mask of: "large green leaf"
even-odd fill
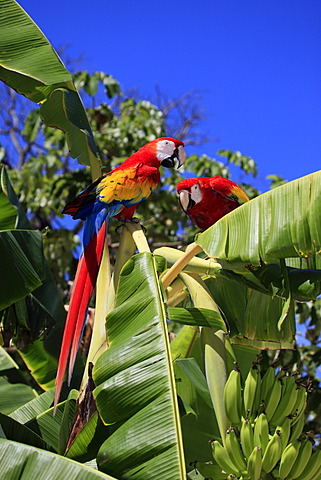
[[[35,398],[37,394],[31,387],[23,383],[11,383],[7,381],[5,377],[0,377],[0,412],[7,414],[9,414],[14,410],[18,408],[27,402]]]
[[[71,156],[78,159],[82,163],[92,166],[92,178],[97,178],[100,174],[100,168],[99,153],[94,141],[93,135],[81,99],[73,84],[71,75],[66,69],[55,51],[42,32],[15,0],[2,0],[1,5],[0,28],[1,32],[0,41],[0,79],[35,103],[42,103],[40,111],[43,121],[49,126],[58,127],[66,132]]]
[[[226,326],[219,313],[213,310],[205,308],[196,308],[170,307],[168,309],[169,319],[174,322],[181,323],[186,325],[201,326],[205,326],[226,331]]]
[[[178,360],[174,363],[177,384],[177,391],[179,396],[182,401],[186,411],[181,418],[184,446],[184,451],[186,458],[186,464],[189,471],[191,468],[190,463],[196,460],[203,461],[207,461],[212,458],[210,442],[215,436],[219,437],[219,433],[207,383],[205,377],[194,358]]]
[[[166,315],[153,256],[147,252],[135,256],[127,262],[121,273],[115,309],[107,316],[107,330],[109,349],[98,359],[93,372],[94,381],[97,386],[94,393],[99,414],[105,423],[119,422],[120,426],[102,445],[97,458],[99,469],[124,478],[148,480],[161,478],[165,480],[183,480],[185,476],[178,409],[176,401],[176,392],[166,325]]]
[[[16,363],[4,348],[0,347],[0,412],[7,415],[9,414],[31,400],[37,398],[37,393],[33,388],[25,383],[25,379]]]
[[[0,296],[0,304],[5,305],[13,301],[17,302],[3,312],[3,331],[18,332],[15,341],[20,348],[20,353],[32,374],[40,386],[45,389],[53,387],[56,372],[62,334],[66,315],[60,292],[58,292],[53,276],[44,257],[41,236],[37,231],[33,230],[12,186],[5,167],[1,173],[1,191],[5,203],[13,208],[4,210],[11,213],[9,217],[0,209],[0,224],[3,218],[9,219],[8,226],[15,226],[20,230],[11,230],[0,232],[0,238],[7,246],[7,252],[1,265],[1,273],[0,284],[4,283]],[[20,255],[24,261],[20,267],[15,261],[15,255]],[[37,338],[47,329],[45,338]],[[47,328],[55,322],[55,326],[51,331]],[[77,386],[77,381],[72,384]],[[30,236],[34,241],[30,242]],[[23,251],[21,245],[25,246]],[[21,340],[19,329],[21,329]],[[75,374],[73,380],[77,379]],[[25,271],[26,275],[22,276]]]
[[[54,388],[38,396],[32,400],[26,403],[19,408],[14,410],[10,415],[10,417],[22,424],[26,423],[32,420],[45,411],[48,410],[53,403],[54,393]]]
[[[82,463],[91,459],[95,459],[98,453],[100,447],[113,431],[115,427],[106,425],[103,424],[99,416],[97,410],[91,417],[84,427],[78,432],[71,445],[66,452],[66,456]]]
[[[187,377],[193,385],[195,389],[205,402],[208,406],[212,408],[212,403],[205,376],[198,365],[194,358],[188,358],[186,359],[180,359],[176,360],[175,365],[180,372],[181,375],[182,371]]]
[[[88,480],[103,479],[116,480],[111,477],[103,473],[60,456],[37,448],[0,438],[0,478],[8,480],[41,479],[50,478],[50,480],[59,480],[66,478],[81,480]]]
[[[50,408],[44,411],[28,422],[26,424],[27,427],[36,433],[40,435],[42,439],[56,451],[59,451],[60,436],[61,430],[66,423],[69,428],[74,414],[74,409],[68,409],[68,414],[69,418],[65,418],[64,412],[66,407],[69,403],[75,404],[75,400],[78,394],[77,390],[71,390],[69,397],[66,401],[60,403],[57,408],[55,415],[53,413],[53,408]]]
[[[230,213],[197,237],[196,241],[209,256],[228,261],[232,269],[235,262],[244,265],[260,266],[262,262],[269,264],[278,264],[280,259],[299,259],[295,262],[290,261],[286,264],[300,268],[321,269],[321,171],[314,173],[291,182],[259,196]]]
[[[42,238],[40,232],[29,230],[9,230],[0,232],[1,269],[0,282],[0,310],[2,310],[34,290],[41,285],[45,275],[44,261],[42,245]]]
[[[1,189],[0,194],[0,209],[1,213],[0,220],[0,230],[10,230],[14,228],[15,228],[16,219],[17,215],[17,212],[13,205],[9,202],[7,197],[3,191]]]
[[[20,423],[9,416],[7,416],[0,412],[0,424],[7,439],[12,440],[36,447],[46,450],[50,449],[44,440],[36,433],[31,430],[26,426]]]
[[[10,181],[10,179],[6,167],[1,168],[1,175],[0,179],[2,206],[3,208],[0,209],[0,223],[1,227],[0,230],[25,229],[29,230],[33,228],[32,227],[23,208],[22,207]]]
[[[6,351],[3,347],[0,346],[0,374],[7,374],[6,370],[17,369],[19,368],[15,361],[12,358]]]
[[[247,288],[246,286],[224,277],[218,276],[217,278],[213,277],[206,278],[206,284],[210,291],[215,301],[219,306],[230,329],[230,337],[232,343],[241,344],[263,349],[293,348],[295,337],[295,327],[293,302],[290,302],[288,310],[284,316],[283,310],[285,303],[283,299],[262,293],[259,291]],[[282,319],[281,323],[278,322]]]
[[[38,103],[45,100],[49,85],[61,84],[68,83],[72,88],[72,80],[71,76],[64,66],[54,50],[46,38],[37,26],[15,0],[2,0],[1,5],[1,9],[0,66],[0,79],[6,82],[13,88],[33,101]]]
[[[45,103],[41,106],[40,111],[42,119],[48,126],[57,127],[66,132],[68,145],[69,145],[71,156],[78,159],[79,163],[88,164],[88,159],[92,159],[90,163],[95,169],[99,155],[87,117],[79,96],[77,92],[62,88],[58,88],[52,92]],[[91,158],[94,152],[94,159]]]

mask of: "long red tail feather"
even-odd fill
[[[55,412],[60,395],[67,364],[69,358],[69,365],[68,384],[70,381],[84,324],[86,317],[87,309],[95,286],[104,246],[106,231],[106,222],[103,222],[102,226],[97,235],[93,236],[84,251],[79,260],[71,296],[62,342],[55,384],[56,388],[54,402],[54,414]]]

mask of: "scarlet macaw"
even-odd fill
[[[73,287],[63,336],[56,379],[56,388],[54,404],[56,408],[60,394],[67,365],[69,358],[69,370],[68,377],[69,383],[71,377],[90,299],[94,289],[100,265],[109,219],[115,217],[122,221],[131,220],[138,204],[149,196],[159,183],[160,179],[159,166],[171,168],[175,167],[175,159],[178,159],[178,167],[184,163],[186,156],[183,142],[169,137],[162,137],[149,142],[119,166],[96,180],[64,207],[63,213],[71,215],[75,219],[85,219],[83,239],[83,252],[79,260]]]
[[[179,195],[179,201],[182,209],[198,227],[204,230],[208,228],[229,212],[248,201],[249,199],[245,192],[235,183],[223,177],[217,176],[213,177],[203,177],[186,179],[178,183],[177,187],[177,191]]]

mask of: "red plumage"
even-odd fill
[[[186,179],[180,182],[177,186],[177,191],[179,195],[179,199],[181,206],[184,211],[198,227],[204,230],[208,228],[225,215],[236,208],[249,200],[245,192],[235,183],[223,177],[216,176],[214,177],[203,177]]]
[[[105,243],[105,238],[110,218],[114,217],[124,220],[131,219],[138,204],[149,196],[157,186],[160,180],[159,166],[171,168],[175,166],[175,159],[179,161],[179,166],[184,163],[185,157],[184,145],[181,141],[167,137],[162,137],[148,143],[130,157],[118,167],[102,176],[90,185],[73,200],[66,205],[62,212],[71,215],[75,219],[85,220],[83,243],[84,250],[80,258],[72,291],[63,337],[56,379],[56,389],[54,403],[55,410],[58,402],[66,369],[69,361],[69,373],[68,377],[70,381],[90,299],[94,290]]]

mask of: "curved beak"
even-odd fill
[[[178,195],[179,195],[179,200],[181,207],[184,212],[186,212],[195,205],[195,201],[193,200],[192,200],[190,192],[186,190],[181,190]]]
[[[177,150],[178,150],[177,156],[179,164],[178,163],[178,168],[180,168],[184,163],[186,159],[186,152],[183,146],[179,146]]]
[[[186,158],[186,154],[185,150],[183,146],[179,146],[177,149],[176,147],[172,155],[172,156],[165,159],[161,162],[161,165],[167,168],[171,168],[175,167],[175,160],[176,158],[178,160],[178,164],[177,168],[180,168],[184,163]]]

